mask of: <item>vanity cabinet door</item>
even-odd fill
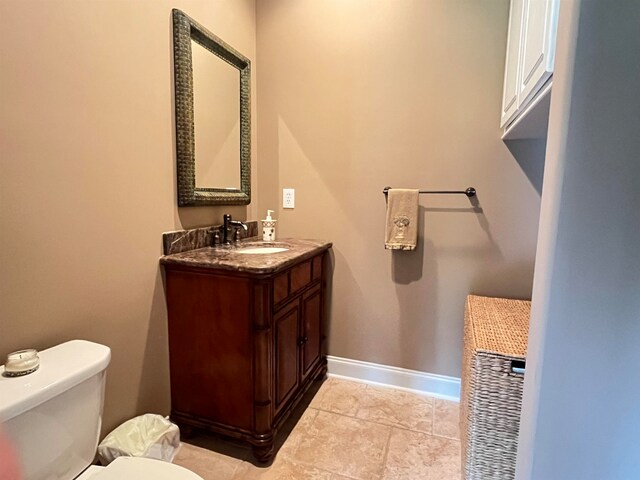
[[[222,423],[244,430],[251,429],[253,404],[252,361],[252,327],[250,319],[251,289],[250,281],[244,278],[228,277],[168,268],[166,273],[172,414],[173,418],[186,419],[197,418],[205,422]]]
[[[275,406],[277,411],[285,404],[287,399],[295,392],[299,384],[298,367],[298,349],[300,314],[300,301],[294,301],[274,316],[275,342]]]
[[[304,294],[302,298],[301,336],[300,340],[301,348],[301,372],[303,382],[316,364],[320,357],[321,353],[323,307],[322,303],[321,286],[318,285]]]

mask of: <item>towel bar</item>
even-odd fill
[[[420,190],[418,194],[465,194],[468,198],[476,196],[476,191],[474,187],[469,187],[465,190],[461,191],[434,191]],[[387,186],[383,190],[383,194],[386,196],[391,188]]]

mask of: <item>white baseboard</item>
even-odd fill
[[[327,356],[329,376],[344,378],[370,384],[392,387],[454,401],[459,401],[460,395],[460,378],[451,377],[367,362],[332,356]]]

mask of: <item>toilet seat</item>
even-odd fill
[[[108,466],[91,472],[91,467],[82,475],[77,480],[116,480],[130,479],[141,480],[204,480],[200,476],[182,467],[162,461],[153,459],[132,457],[118,457]]]

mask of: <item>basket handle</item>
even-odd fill
[[[522,375],[526,374],[525,373],[525,361],[521,360],[512,360],[511,363],[511,372],[515,374]]]

